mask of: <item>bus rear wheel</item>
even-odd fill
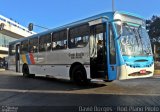
[[[72,71],[72,78],[73,80],[76,84],[82,86],[80,85],[84,86],[88,84],[88,82],[86,73],[85,69],[82,65],[78,65],[74,67]]]
[[[27,64],[23,64],[22,70],[24,78],[25,77],[34,78],[36,76],[34,74],[30,74],[29,72],[29,68]]]

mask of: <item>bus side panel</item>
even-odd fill
[[[16,63],[15,56],[9,56],[8,63],[8,69],[11,70],[16,71]]]
[[[57,78],[62,78],[69,79],[69,72],[70,68],[73,63],[77,62],[82,64],[86,70],[87,76],[87,78],[90,78],[90,61],[88,48],[90,48],[87,46],[83,48],[70,49],[60,50],[56,50],[52,51],[42,52],[38,53],[38,57],[36,54],[33,54],[34,59],[35,63],[34,65],[32,64],[29,65],[30,73],[33,74],[49,75],[53,76]]]
[[[47,57],[45,61],[46,61],[46,64],[50,64],[54,66],[55,72],[59,77],[62,73],[63,75],[64,76],[68,76],[69,78],[69,72],[70,68],[73,63],[77,62],[82,64],[86,70],[87,74],[87,77],[90,78],[90,68],[89,64],[90,66],[89,50],[89,45],[85,46],[87,47],[81,48],[75,48],[71,49],[59,50],[52,51],[46,54],[46,58]],[[87,65],[89,66],[84,66]]]
[[[71,64],[71,60],[69,59],[71,59],[69,53],[68,54],[69,50],[65,49],[66,50],[58,50],[47,52],[45,56],[46,56],[45,60],[45,64],[49,64],[62,65]]]
[[[69,75],[69,71],[71,66],[69,65],[64,65],[60,66],[56,65],[29,65],[30,71],[30,73],[38,75],[42,75],[44,76],[49,75],[54,77],[57,78],[70,79]],[[85,67],[87,75],[87,78],[90,79],[90,66],[86,65],[83,67]]]
[[[16,65],[9,65],[8,69],[12,71],[16,71]]]
[[[48,75],[52,76],[56,78],[60,78],[69,79],[69,76],[67,74],[69,71],[69,67],[63,66],[65,65],[61,66],[49,65],[29,65],[30,71],[32,74],[41,75],[45,76]]]
[[[127,74],[126,65],[121,65],[123,66],[117,66],[117,80],[126,79],[127,79]]]
[[[70,65],[74,63],[74,62],[78,62],[82,64],[90,64],[89,52],[88,47],[84,47],[86,48],[79,48],[71,49],[59,50],[51,51],[47,53],[46,54],[46,58],[44,57],[46,60],[45,59],[45,64],[50,64],[63,65],[67,65],[65,64]]]

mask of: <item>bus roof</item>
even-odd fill
[[[114,13],[117,13],[127,15],[133,16],[140,19],[144,20],[144,17],[141,16],[137,14],[128,12],[122,11],[117,11]]]
[[[115,14],[121,14],[133,16],[140,19],[143,19],[143,17],[132,13],[121,11],[116,11],[114,12],[107,12],[103,13],[90,17],[89,17],[85,19],[80,20],[75,22],[73,22],[69,24],[64,25],[59,27],[50,29],[46,31],[39,33],[33,35],[28,37],[27,38],[28,39],[34,37],[36,37],[50,33],[62,30],[70,27],[74,27],[74,26],[86,23],[90,21],[105,17],[107,17],[109,21],[112,21],[114,17]],[[25,40],[26,38],[23,38],[15,41],[10,42],[10,44],[19,42]]]

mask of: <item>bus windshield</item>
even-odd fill
[[[116,24],[117,28],[117,32],[121,32],[119,34],[119,39],[120,47],[122,54],[122,55],[131,56],[141,56],[152,55],[151,45],[150,42],[149,37],[145,28],[141,26],[135,25],[130,25],[126,23],[122,23],[121,25]]]

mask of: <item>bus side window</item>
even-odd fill
[[[84,47],[88,44],[89,38],[89,25],[87,24],[79,26],[78,26],[70,29],[69,32],[68,47],[71,48],[80,48]]]
[[[21,52],[19,53],[24,54],[28,53],[28,40],[25,40],[21,42],[21,51],[20,49]]]
[[[14,43],[13,45],[9,45],[9,56],[11,56],[15,55],[15,48]]]
[[[114,35],[113,28],[111,24],[109,26],[109,50],[110,60],[110,64],[116,64],[116,52],[115,48]]]
[[[31,38],[29,41],[29,53],[37,53],[38,51],[38,37],[34,38]]]
[[[52,38],[52,49],[55,50],[62,49],[66,49],[67,47],[67,30],[63,30],[58,32],[53,33]]]
[[[51,49],[51,35],[49,32],[49,34],[41,36],[40,35],[39,42],[39,52],[48,51],[52,50]]]

